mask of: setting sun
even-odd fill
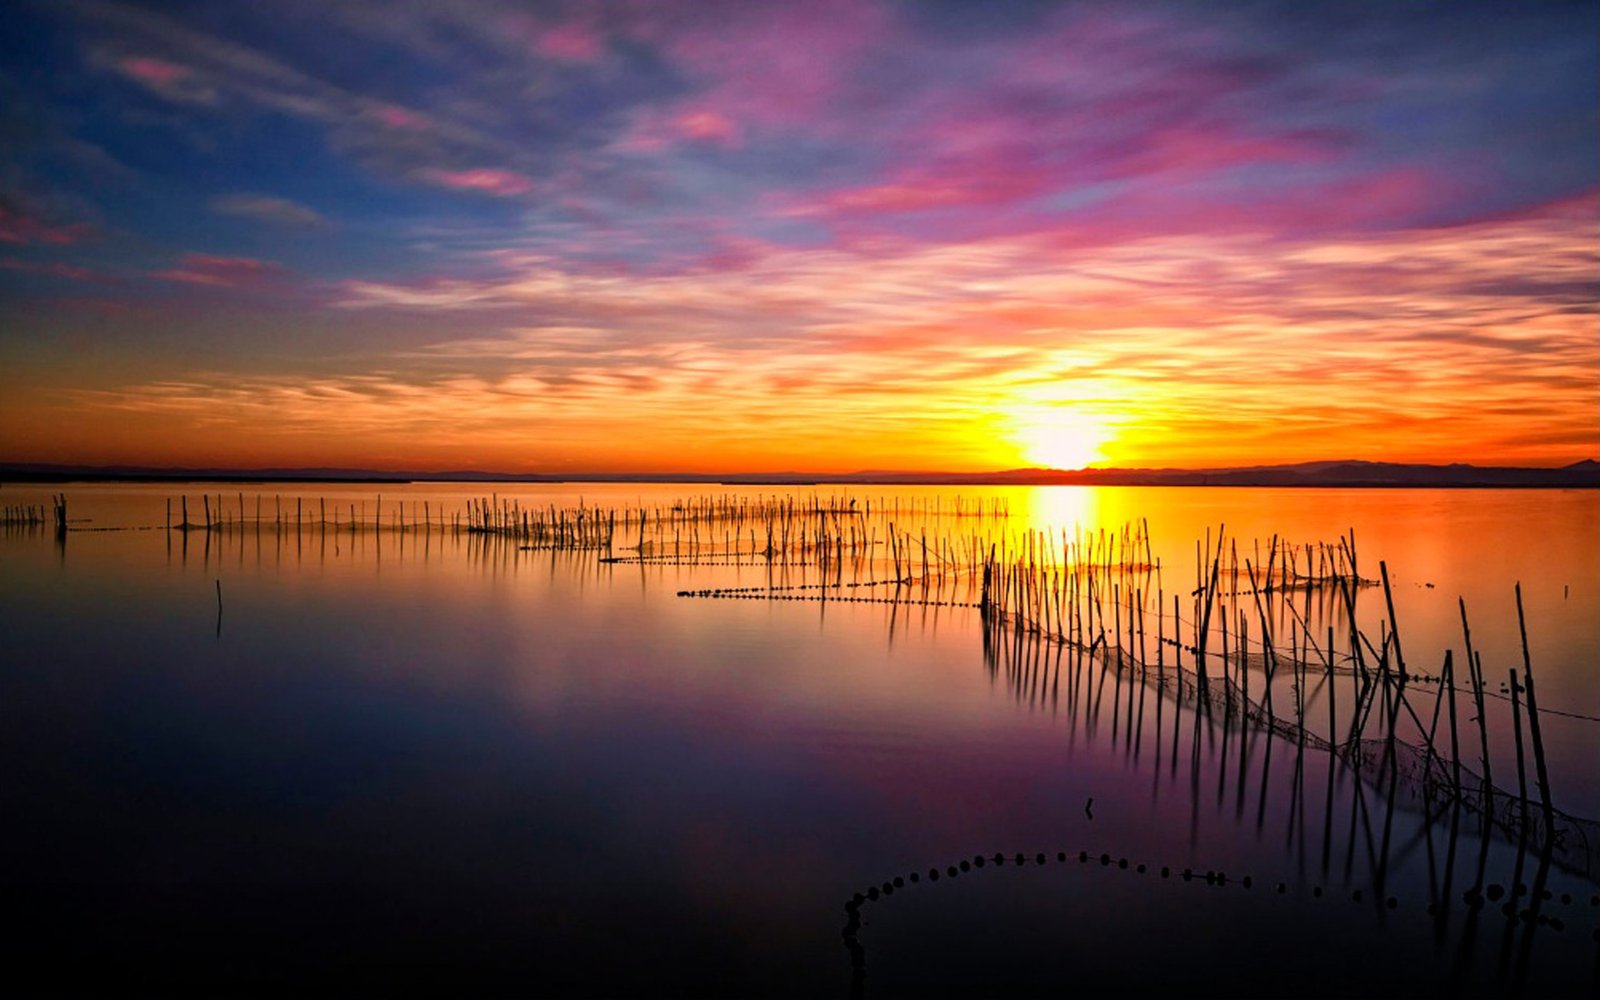
[[[1102,420],[1064,407],[1041,407],[1028,413],[1017,422],[1016,442],[1022,459],[1029,465],[1059,469],[1080,469],[1106,459],[1103,448],[1112,436]]]

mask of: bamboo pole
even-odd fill
[[[1548,774],[1534,685],[1520,583],[1515,588],[1524,670],[1530,731],[1533,745],[1538,785],[1546,827],[1546,837],[1553,836],[1555,826]]]

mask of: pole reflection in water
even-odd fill
[[[1347,898],[1359,906],[1342,919],[1426,922],[1443,974],[1432,988],[1451,995],[1486,988],[1520,996],[1526,988],[1540,934],[1566,944],[1570,926],[1593,922],[1592,901],[1578,891],[1593,884],[1593,872],[1573,865],[1592,864],[1593,856],[1566,843],[1592,837],[1593,824],[1559,814],[1558,826],[1523,824],[1523,812],[1494,813],[1495,790],[1468,772],[1465,785],[1451,780],[1457,770],[1394,737],[1400,698],[1390,701],[1388,737],[1363,741],[1359,749],[1333,746],[1306,733],[1261,725],[1217,707],[1194,677],[1169,683],[1165,669],[1150,675],[1131,659],[1121,666],[1101,647],[1081,648],[1010,628],[986,629],[983,656],[987,676],[1030,711],[1047,710],[1069,727],[1092,720],[1095,705],[1077,698],[1081,683],[1121,685],[1124,675],[1158,707],[1194,721],[1174,729],[1174,763],[1178,734],[1186,732],[1191,780],[1187,789],[1191,811],[1207,796],[1202,774],[1215,773],[1216,802],[1222,802],[1231,773],[1237,802],[1244,802],[1252,772],[1247,765],[1256,739],[1264,744],[1255,793],[1257,837],[1272,823],[1282,823],[1297,875],[1291,879],[1278,875],[1268,853],[1256,860],[1262,867],[1237,871],[1183,865],[1178,880],[1245,893],[1276,886],[1255,904],[1270,912],[1276,897],[1291,895],[1320,904]],[[1011,862],[1025,870],[1098,861],[1100,867],[1138,876],[1159,871],[1162,882],[1181,869],[1175,859],[1133,859],[1080,842],[1034,845],[1048,850],[995,853],[900,876],[853,894],[846,902],[845,947],[854,971],[856,993],[863,992],[868,966],[863,922],[870,910],[915,886],[924,894],[939,883]],[[1317,879],[1306,878],[1309,758],[1322,757]],[[1132,728],[1108,736],[1138,759],[1142,712]],[[1272,768],[1272,750],[1280,742],[1293,748],[1292,768]],[[1486,912],[1501,917],[1497,948],[1479,925]],[[1330,857],[1342,848],[1345,861],[1336,886],[1330,876]],[[1213,751],[1222,766],[1213,772],[1199,766]],[[1202,727],[1220,726],[1221,740],[1202,739]],[[1551,890],[1552,875],[1565,866],[1562,890]],[[1334,832],[1339,814],[1349,817],[1343,837]],[[1425,880],[1416,873],[1418,851],[1425,855]],[[1153,794],[1161,794],[1159,762],[1154,770]],[[1227,768],[1231,742],[1238,770]]]

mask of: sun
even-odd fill
[[[1103,449],[1112,436],[1105,423],[1094,416],[1064,408],[1052,408],[1031,411],[1016,421],[1014,439],[1022,458],[1031,466],[1070,470],[1080,469],[1106,459]]]

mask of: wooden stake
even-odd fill
[[[1543,744],[1526,629],[1520,583],[1518,582],[1515,589],[1522,649],[1529,721],[1533,744],[1537,777],[1543,812],[1546,823],[1546,837],[1552,836],[1555,830],[1552,798],[1550,793],[1547,767]]]

